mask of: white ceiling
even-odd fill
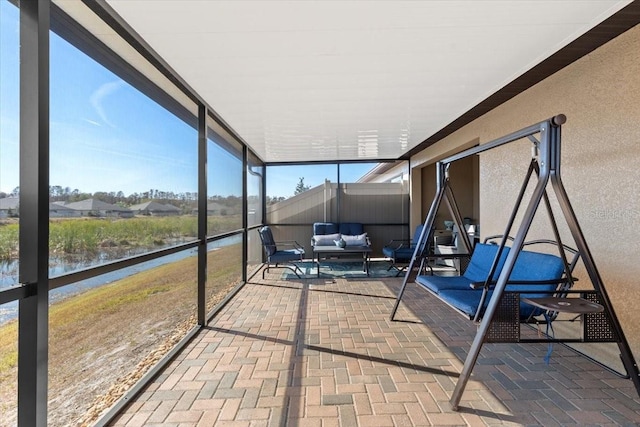
[[[265,162],[377,159],[398,158],[508,83],[625,6],[630,1],[569,0],[531,1],[270,1],[106,0],[146,41],[253,149]]]

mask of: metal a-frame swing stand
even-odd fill
[[[424,262],[424,254],[428,254],[432,240],[431,236],[436,215],[441,204],[444,199],[459,230],[464,230],[462,218],[449,183],[448,169],[452,162],[493,149],[512,142],[526,138],[533,144],[531,164],[505,231],[498,253],[502,251],[513,226],[518,211],[523,201],[528,183],[535,171],[537,182],[516,233],[491,297],[478,328],[450,401],[453,410],[458,410],[459,403],[480,351],[490,332],[491,321],[496,313],[518,255],[522,248],[536,212],[543,200],[549,215],[558,247],[562,249],[562,243],[546,189],[550,181],[565,220],[594,289],[591,293],[604,310],[600,314],[608,330],[603,337],[596,335],[580,342],[617,342],[624,367],[640,396],[640,372],[616,315],[568,197],[561,179],[561,127],[566,121],[565,115],[559,115],[485,144],[467,150],[437,162],[437,189],[414,253],[406,272],[402,286],[391,314],[393,321],[408,282],[415,279],[416,267],[423,267],[417,263]],[[471,246],[467,233],[461,232],[460,236],[467,251],[471,255]],[[489,277],[492,277],[496,267],[498,256],[496,256]],[[565,265],[565,272],[569,271],[563,251],[559,250]],[[491,342],[499,342],[492,338]]]

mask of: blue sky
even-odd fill
[[[98,191],[122,191],[126,195],[136,192],[140,193],[153,189],[176,192],[197,192],[197,132],[128,84],[56,35],[52,33],[50,37],[51,50],[50,61],[51,90],[50,127],[51,148],[50,153],[50,184],[91,193]],[[19,183],[19,96],[19,33],[17,8],[3,0],[0,4],[0,80],[0,191],[11,192]],[[270,196],[291,196],[301,176],[310,187],[322,184],[326,178],[336,182],[336,165],[308,166],[271,167],[267,188]],[[241,166],[233,156],[223,150],[216,150],[210,156],[209,181],[210,195],[241,195]],[[341,180],[347,182],[355,180],[371,168],[372,164],[342,166]]]
[[[335,164],[331,164],[315,165],[310,164],[306,165],[278,166],[272,166],[268,168],[267,179],[267,195],[273,197],[278,196],[289,197],[293,195],[300,178],[304,178],[304,185],[312,187],[322,185],[327,179],[333,182],[337,182],[337,169]],[[340,166],[340,182],[354,182],[374,167],[377,163],[349,163]]]
[[[52,33],[50,38],[51,48],[50,66],[51,86],[50,130],[51,136],[50,169],[50,183],[86,192],[105,191],[122,191],[127,194],[155,189],[178,192],[197,192],[197,132],[103,67]],[[18,15],[15,7],[4,1],[0,3],[0,40],[2,44],[1,71],[2,84],[0,164],[0,191],[8,192],[18,185],[18,140],[19,136],[18,107]]]
[[[50,184],[66,186],[88,192],[103,191],[122,191],[127,194],[155,189],[178,192],[197,192],[197,131],[181,121],[119,78],[53,34],[51,40],[51,141]]]
[[[18,38],[18,12],[16,7],[3,0],[0,4],[0,191],[9,192],[18,185],[18,171],[16,165],[18,158],[18,105],[19,83],[17,71],[19,61]]]

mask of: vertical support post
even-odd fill
[[[442,202],[443,197],[445,197],[448,180],[445,171],[446,165],[440,162],[436,163],[437,184],[436,193],[427,216],[415,250],[408,267],[400,290],[389,319],[393,321],[406,287],[412,275],[417,259],[417,255],[422,254],[424,251],[429,249],[429,239],[438,210]]]
[[[247,282],[248,246],[248,170],[249,164],[248,153],[248,149],[246,145],[243,145],[243,160],[242,189],[243,193],[242,202],[242,227],[243,231],[242,238],[242,281]]]
[[[49,231],[48,216],[49,194],[49,17],[50,3],[45,1],[22,1],[20,5],[20,184],[19,281],[29,286],[29,295],[19,301],[18,364],[18,426],[47,426],[48,367],[48,316],[49,310],[48,287],[48,245]]]
[[[208,198],[207,189],[207,116],[208,114],[206,106],[200,104],[198,107],[198,243],[198,270],[197,293],[197,311],[198,325],[203,326],[206,324],[206,288],[207,266],[207,202]]]
[[[327,208],[328,202],[328,191],[329,183],[327,179],[325,179],[324,183],[323,194],[324,192],[323,209],[323,214],[324,214],[323,218],[323,222],[327,222],[328,213],[328,206]]]
[[[266,205],[267,195],[266,193],[267,177],[266,178],[267,173],[266,166],[262,162],[262,170],[261,187],[260,191],[262,203],[261,204],[262,214],[261,225],[267,223],[267,210]],[[326,206],[325,210],[326,213]],[[325,204],[326,205],[326,201]]]
[[[402,216],[407,218],[407,233],[408,239],[411,239],[412,234],[411,213],[411,187],[412,183],[411,160],[409,159],[406,161],[407,165],[407,180],[402,179],[403,191],[402,196],[405,197],[406,195],[406,201],[404,205],[403,205],[407,210],[406,216]]]
[[[549,172],[551,152],[551,133],[560,129],[552,126],[550,121],[546,121],[540,124],[541,141],[540,146],[540,173],[538,181],[523,217],[522,221],[514,239],[513,246],[506,258],[505,263],[498,278],[496,285],[466,359],[462,371],[454,389],[450,402],[452,409],[457,410],[463,393],[477,359],[483,343],[489,330],[489,326],[496,311],[510,275],[517,259],[542,198],[549,180]],[[518,204],[513,208],[518,210]]]
[[[342,190],[341,186],[342,184],[340,174],[340,163],[337,163],[336,166],[337,170],[336,172],[337,180],[337,184],[336,189],[337,187],[336,196],[336,218],[335,222],[340,223],[341,221],[341,210]]]
[[[449,211],[453,218],[455,224],[458,228],[459,233],[466,250],[469,255],[472,251],[472,246],[465,228],[461,214],[458,205],[451,187],[447,186],[445,199],[447,203]]]

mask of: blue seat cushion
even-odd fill
[[[519,254],[510,276],[508,280],[513,281],[524,280],[532,282],[539,280],[543,281],[561,279],[564,272],[564,267],[562,259],[557,256],[549,254],[526,251],[521,251]],[[521,292],[535,290],[552,291],[557,288],[558,282],[550,284],[528,284],[516,285],[518,284],[507,285],[508,290]],[[538,294],[528,293],[522,296],[529,297],[539,297],[550,296],[546,293]]]
[[[474,317],[481,298],[482,290],[473,290],[451,289],[441,289],[437,296],[442,300],[470,317]]]
[[[300,261],[303,254],[304,256],[304,251],[297,249],[289,249],[287,250],[280,250],[276,252],[269,256],[269,261],[272,263],[282,263],[296,260]]]
[[[390,247],[386,246],[382,248],[382,251],[385,257],[392,258],[394,258],[396,249],[392,247]]]
[[[533,283],[523,284],[506,284],[505,291],[517,292],[521,293],[521,297],[539,297],[550,296],[546,292],[536,293],[536,291],[555,291],[559,282],[547,284],[537,284],[536,281],[560,280],[564,272],[564,266],[562,260],[557,256],[548,254],[526,251],[521,251],[518,256],[508,281],[527,281]],[[463,288],[456,288],[452,285],[448,287],[446,281],[439,289],[438,296],[444,301],[470,316],[474,315],[481,300],[482,290],[470,290]],[[520,302],[520,316],[522,320],[532,315],[538,315],[542,313],[542,309]],[[439,283],[430,276],[425,276],[423,285],[433,290]],[[488,294],[482,310],[485,310],[493,292],[491,289]]]
[[[401,261],[409,261],[412,257],[415,249],[415,245],[410,247],[403,247],[396,249],[392,247],[383,247],[383,254],[389,258],[393,258],[396,262]]]
[[[462,312],[472,318],[475,314],[478,306],[479,306],[482,295],[482,290],[471,290],[471,291],[455,289],[442,289],[438,295],[439,298]],[[542,310],[531,305],[520,302],[520,319],[524,320],[533,314],[534,315],[538,315],[542,313]],[[488,291],[486,300],[483,305],[482,312],[485,311],[493,294],[493,291]]]
[[[499,245],[480,243],[475,245],[468,267],[465,271],[464,276],[471,282],[485,282],[488,276],[494,259],[498,251]],[[498,278],[503,266],[510,248],[505,246],[502,252],[495,272],[493,276],[493,281]]]
[[[470,286],[470,280],[463,276],[448,276],[426,275],[420,275],[415,278],[416,283],[420,284],[434,293],[438,294],[443,290],[448,289],[457,290],[474,291]]]
[[[318,222],[313,224],[313,234],[316,235],[336,234],[340,232],[339,231],[338,224],[334,223],[322,223]]]
[[[334,234],[338,233],[344,235],[353,236],[362,235],[364,232],[364,228],[362,223],[339,223],[328,222],[324,223],[318,222],[313,224],[313,234],[316,235]]]
[[[267,256],[273,255],[277,250],[276,246],[271,229],[267,226],[263,226],[259,231],[260,236]]]
[[[401,241],[398,241],[398,244],[389,246],[386,246],[382,248],[383,253],[386,257],[394,259],[394,261],[399,262],[406,262],[410,261],[413,255],[416,246],[420,238],[423,228],[423,224],[421,224],[416,227],[413,238],[412,242],[406,242],[399,247]]]
[[[363,228],[363,223],[340,223],[338,232],[343,235],[347,235],[352,236],[360,235],[364,233]]]
[[[463,276],[440,276],[426,275],[417,277],[415,281],[438,295],[443,290],[454,290],[474,292],[483,292],[475,290],[469,285],[474,282],[484,282],[488,276],[492,264],[498,250],[498,245],[480,243],[476,244],[469,264]],[[509,248],[505,247],[502,253],[495,273],[493,277],[497,278],[504,264]]]
[[[422,224],[421,224],[417,226],[415,230],[412,242],[413,245],[417,244],[421,236],[424,225]]]

